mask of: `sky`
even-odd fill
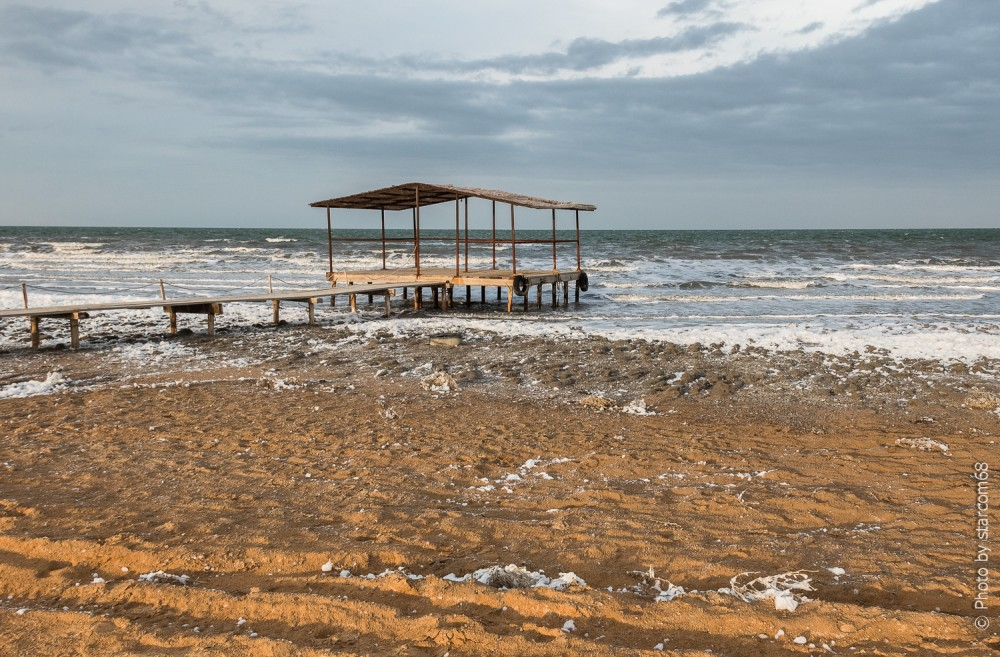
[[[325,212],[307,207],[313,201],[411,181],[493,188],[598,206],[583,227],[677,229],[1000,227],[1000,2],[989,0],[621,0],[339,1],[218,1],[35,0],[30,4],[0,0],[0,225],[325,227]]]

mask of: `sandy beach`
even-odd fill
[[[7,351],[0,403],[0,655],[448,655],[788,654],[985,655],[1000,652],[996,628],[976,628],[975,463],[997,462],[1000,396],[991,361],[959,366],[889,359],[877,349],[841,356],[712,345],[500,337],[484,331],[462,331],[459,346],[431,346],[425,337],[284,325],[240,330],[211,339],[201,335],[100,344],[84,350]]]

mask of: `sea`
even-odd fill
[[[581,265],[591,282],[580,303],[552,309],[547,289],[544,310],[507,314],[490,289],[487,303],[447,312],[408,312],[398,298],[399,313],[391,321],[394,331],[416,333],[449,330],[485,330],[513,336],[583,338],[591,335],[672,342],[756,346],[772,350],[805,350],[840,354],[877,352],[899,358],[969,362],[1000,357],[1000,229],[938,230],[859,230],[583,231]],[[169,297],[212,294],[323,287],[328,263],[325,229],[0,227],[0,308],[22,308],[24,283],[30,306],[159,298],[161,280]],[[335,243],[334,269],[381,268],[383,253],[379,243]],[[519,267],[551,269],[552,245],[517,245]],[[422,242],[423,266],[455,267],[454,244]],[[22,347],[25,319],[0,321],[0,348]],[[385,255],[389,267],[413,266],[412,244],[391,243]],[[319,321],[328,325],[359,322],[342,305],[323,309]],[[469,267],[492,266],[492,246],[470,245]],[[268,320],[270,309],[262,304],[237,310],[248,326]],[[576,245],[560,244],[556,255],[560,268],[576,268]],[[376,308],[360,315],[368,325],[385,325]],[[509,266],[510,247],[499,244],[496,257],[500,266]],[[373,231],[335,231],[338,237],[376,237]],[[549,238],[551,232],[518,231],[518,238]],[[114,312],[105,320],[128,326],[128,315]],[[487,232],[471,231],[471,237],[489,237]],[[464,245],[460,252],[460,267],[465,267]],[[559,239],[573,239],[573,234],[560,232]]]

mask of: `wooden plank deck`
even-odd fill
[[[574,291],[575,301],[579,301],[579,291],[587,289],[587,276],[585,272],[577,270],[562,271],[558,270],[520,270],[516,272],[510,269],[473,269],[457,271],[453,268],[421,268],[418,275],[416,268],[333,271],[326,275],[333,286],[343,283],[350,285],[359,284],[375,284],[386,280],[407,281],[409,286],[418,287],[426,280],[447,279],[447,303],[452,303],[454,287],[466,286],[466,305],[471,304],[471,287],[480,287],[483,303],[487,287],[496,287],[500,299],[500,290],[506,287],[508,295],[507,311],[511,313],[514,295],[523,296],[524,309],[528,309],[530,288],[536,288],[536,307],[542,307],[542,285],[552,285],[552,306],[557,306],[558,287],[562,287],[564,305],[568,305],[570,281],[576,283]]]
[[[223,304],[250,302],[271,302],[273,307],[273,321],[278,324],[281,301],[307,303],[310,324],[314,323],[314,306],[325,298],[329,298],[332,304],[337,296],[348,296],[352,311],[356,311],[356,294],[384,295],[386,315],[390,315],[390,298],[399,287],[414,286],[412,282],[381,282],[376,284],[356,285],[264,293],[182,297],[166,299],[71,304],[55,306],[44,306],[16,309],[0,309],[0,319],[29,318],[30,324],[32,347],[38,349],[41,340],[40,325],[42,319],[66,319],[70,321],[71,342],[74,349],[79,347],[79,320],[88,318],[90,313],[113,310],[146,309],[161,307],[170,317],[170,334],[177,334],[176,315],[180,313],[206,314],[208,325],[208,334],[213,336],[215,315],[222,313]],[[436,295],[447,286],[447,280],[440,277],[421,280],[421,287],[431,287]]]

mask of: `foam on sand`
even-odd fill
[[[547,588],[559,591],[563,591],[573,587],[587,588],[587,583],[573,572],[562,573],[556,578],[550,578],[540,571],[531,571],[513,564],[505,566],[493,566],[480,569],[460,577],[452,573],[447,575],[443,579],[455,582],[464,582],[470,580],[489,586],[502,589],[535,588]]]
[[[53,371],[43,380],[32,380],[11,384],[0,388],[0,399],[18,398],[22,398],[53,393],[65,389],[69,382],[59,371]]]

